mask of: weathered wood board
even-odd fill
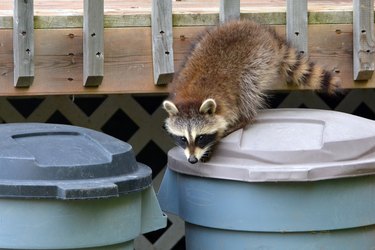
[[[375,69],[375,59],[374,57],[375,49],[374,22],[374,10],[373,12],[374,0],[354,0],[353,3],[353,78],[356,80],[367,80],[371,78]]]
[[[154,86],[152,68],[151,35],[151,28],[124,28],[122,29],[104,29],[104,49],[105,53],[104,68],[105,73],[102,84],[96,88],[86,88],[82,86],[83,76],[83,67],[82,29],[50,29],[35,30],[35,76],[34,83],[27,89],[13,88],[13,63],[12,40],[12,29],[0,30],[0,96],[29,95],[87,94],[124,93],[164,93],[168,90],[166,86]],[[309,25],[309,52],[310,58],[318,63],[325,65],[327,69],[336,72],[343,80],[343,88],[375,88],[375,79],[363,82],[353,82],[352,45],[352,25],[340,24],[331,25]],[[189,48],[192,37],[207,27],[175,27],[173,31],[174,51],[174,63],[177,70]],[[282,82],[276,84],[275,90],[284,90],[293,88]],[[285,35],[285,25],[275,25],[278,32]]]
[[[308,27],[307,29],[308,23],[307,0],[287,0],[287,17],[286,30],[287,40],[294,46],[298,49],[300,53],[308,56]]]
[[[34,0],[35,14],[35,28],[40,29],[67,28],[82,28],[83,24],[83,1],[73,0],[45,1],[43,0]],[[104,28],[137,27],[151,27],[151,0],[133,0],[129,1],[105,0],[104,5],[105,14],[104,23]],[[212,25],[219,24],[220,0],[185,0],[181,1],[172,1],[173,22],[173,26],[191,26]],[[352,5],[352,0],[309,0],[308,11],[309,11],[308,20],[309,24],[347,24],[352,23],[353,9]],[[241,8],[241,17],[252,19],[262,23],[273,24],[285,24],[286,0],[240,0]],[[0,9],[0,28],[12,28],[12,20],[13,0],[1,0]]]
[[[27,87],[31,85],[33,81],[34,77],[34,23],[33,19],[34,15],[33,6],[33,0],[14,0],[14,14],[13,19],[16,20],[13,24],[13,37],[14,57],[14,87]]]
[[[153,69],[154,83],[157,85],[162,85],[167,84],[172,81],[174,70],[174,63],[173,42],[172,19],[172,9],[171,0],[157,0],[159,1],[153,1],[151,20],[152,18],[152,42],[153,64]]]
[[[83,45],[83,85],[87,87],[92,87],[100,85],[103,79],[104,73],[104,23],[104,0],[84,0],[84,10]]]
[[[220,23],[223,23],[231,20],[235,20],[240,19],[240,0],[220,0],[220,10],[219,17]]]

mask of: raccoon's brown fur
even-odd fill
[[[310,61],[287,43],[284,38],[278,35],[272,28],[249,21],[233,21],[208,30],[199,37],[186,61],[180,71],[176,74],[172,83],[168,100],[164,102],[164,108],[169,112],[169,117],[166,121],[166,130],[173,135],[183,136],[187,141],[185,151],[187,158],[195,154],[196,140],[191,134],[193,128],[196,136],[203,134],[216,134],[216,139],[211,145],[224,136],[244,126],[252,121],[256,115],[258,110],[264,106],[265,98],[265,90],[282,81],[296,85],[301,88],[312,88],[333,94],[339,86],[341,80]],[[206,103],[206,108],[202,104],[207,100],[213,101]],[[200,157],[194,157],[198,159],[205,155],[205,151]]]

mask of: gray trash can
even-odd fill
[[[7,249],[121,249],[133,249],[133,239],[140,235],[166,226],[166,218],[161,211],[151,184],[152,178],[150,168],[135,161],[131,146],[112,137],[92,130],[72,126],[45,124],[5,124],[0,127],[0,249]]]
[[[375,122],[351,115],[330,111],[298,109],[267,110],[260,114],[255,123],[226,137],[217,147],[213,158],[207,163],[189,164],[180,149],[175,148],[170,151],[168,157],[168,168],[163,179],[158,197],[162,210],[179,215],[185,222],[187,249],[229,249],[316,250],[320,249],[359,250],[375,249]]]

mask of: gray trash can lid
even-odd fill
[[[187,162],[185,157],[179,148],[172,149],[168,155],[168,167],[177,172],[199,176],[251,182],[286,181],[310,181],[367,175],[375,174],[375,121],[339,112],[334,111],[299,109],[278,109],[276,110],[267,110],[260,113],[254,124],[248,126],[229,135],[218,144],[210,161],[206,163],[191,164]]]
[[[29,198],[78,199],[86,199],[116,197],[120,195],[142,190],[150,186],[152,179],[152,173],[149,167],[136,162],[132,149],[130,145],[112,137],[93,130],[73,126],[49,124],[27,123],[0,125],[0,197]]]

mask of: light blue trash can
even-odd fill
[[[107,135],[92,130],[71,126],[47,124],[2,124],[0,130],[0,249],[84,249],[107,250],[133,250],[133,240],[141,234],[166,227],[166,216],[162,213],[151,184],[152,174],[149,167],[136,162],[130,145]]]
[[[348,114],[330,111],[298,109],[267,110],[260,114],[254,124],[235,132],[222,140],[216,148],[213,158],[207,163],[189,164],[179,147],[172,149],[168,156],[168,167],[159,190],[158,197],[162,210],[179,215],[185,222],[187,250],[203,249],[306,250],[331,249],[344,250],[364,250],[375,249],[375,122]]]

